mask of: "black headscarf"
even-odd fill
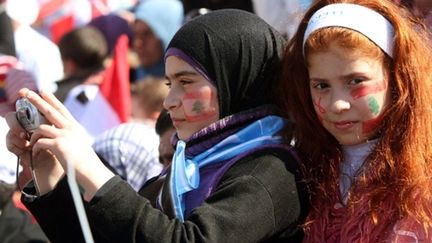
[[[241,10],[225,9],[211,12],[202,16],[197,17],[186,23],[175,35],[169,44],[167,49],[178,48],[200,65],[214,83],[218,91],[220,118],[266,104],[271,103],[271,92],[278,66],[282,56],[285,41],[281,34],[275,30],[263,20],[254,14]]]

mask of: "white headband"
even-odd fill
[[[368,8],[359,5],[353,4],[339,3],[341,4],[330,4],[320,9],[312,15],[304,35],[303,44],[303,49],[310,34],[316,30],[327,27],[335,26],[348,28],[356,31],[364,35],[377,45],[386,53],[391,57],[393,57],[393,45],[394,29],[391,23],[384,17],[378,13]]]

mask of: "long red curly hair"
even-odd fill
[[[292,135],[297,149],[303,157],[306,179],[310,187],[312,209],[305,224],[306,236],[305,241],[316,242],[326,242],[329,231],[333,230],[331,223],[333,215],[331,208],[338,202],[339,192],[338,182],[342,154],[341,147],[334,137],[324,129],[316,116],[310,93],[307,58],[310,53],[325,51],[329,44],[335,42],[350,51],[357,51],[381,61],[388,69],[389,86],[391,90],[392,101],[384,113],[384,118],[379,130],[380,139],[375,148],[366,161],[366,173],[358,177],[352,187],[344,215],[339,217],[337,224],[343,224],[338,230],[339,242],[379,242],[391,227],[400,219],[409,218],[419,224],[424,232],[431,232],[432,226],[432,64],[432,52],[425,28],[412,18],[410,13],[387,0],[319,0],[306,13],[296,33],[286,48],[279,88],[279,102],[295,123],[294,131],[286,131],[288,137]],[[395,30],[393,58],[388,57],[377,46],[357,32],[338,27],[321,29],[310,35],[303,49],[303,36],[309,20],[313,13],[324,6],[332,3],[352,3],[364,6],[381,14],[391,22]]]

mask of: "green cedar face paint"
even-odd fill
[[[203,111],[203,105],[201,101],[195,101],[197,102],[193,103],[192,107],[192,111],[196,113],[197,114],[201,114]]]
[[[378,115],[380,110],[380,106],[378,102],[375,97],[371,96],[370,95],[367,99],[368,105],[370,109],[373,114],[374,115]]]
[[[204,121],[208,119],[216,114],[216,109],[212,105],[212,100],[214,96],[210,88],[205,88],[203,89],[186,93],[183,98],[183,104],[185,113],[185,117],[187,121],[191,122]]]

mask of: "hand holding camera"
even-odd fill
[[[31,133],[36,129],[42,124],[48,124],[47,120],[45,118],[37,109],[26,97],[22,97],[16,101],[16,117],[18,121],[25,130],[29,133]]]

